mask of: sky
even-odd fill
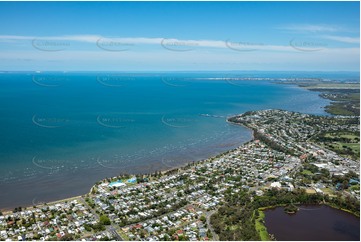
[[[360,9],[359,2],[0,2],[0,71],[219,71],[248,70],[271,71],[360,71]]]

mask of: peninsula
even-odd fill
[[[325,204],[348,211],[359,216],[359,140],[359,117],[330,116],[318,116],[281,110],[263,110],[248,112],[228,118],[228,122],[253,129],[254,139],[234,149],[205,160],[190,163],[182,167],[146,175],[134,175],[124,174],[97,182],[88,194],[74,198],[46,204],[36,204],[32,207],[16,209],[0,213],[0,240],[111,240],[267,240],[272,239],[264,225],[263,208],[282,205],[295,208],[298,204]],[[349,147],[348,152],[338,149],[339,145]],[[333,136],[348,138],[336,141]]]

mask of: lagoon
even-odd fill
[[[352,214],[324,205],[314,205],[310,206],[300,206],[299,211],[295,214],[286,214],[283,207],[279,207],[265,211],[265,224],[269,233],[275,236],[276,240],[285,241],[346,241],[359,241],[360,237],[360,219]]]

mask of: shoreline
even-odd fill
[[[243,114],[238,114],[226,118],[226,122],[233,125],[242,126],[252,131],[252,139],[241,144],[234,148],[218,153],[207,158],[194,161],[190,161],[178,166],[156,171],[149,173],[155,178],[151,178],[144,183],[142,179],[132,185],[128,183],[125,185],[131,189],[146,185],[147,181],[151,182],[161,180],[173,175],[180,175],[187,174],[192,168],[192,164],[201,165],[206,166],[223,155],[227,155],[238,149],[245,147],[246,143],[252,145],[258,142],[257,139],[263,140],[257,135],[260,126],[252,125],[252,122],[246,119],[242,121],[237,122],[237,117]],[[287,206],[287,204],[281,203],[266,207],[259,207],[255,206],[252,217],[254,219],[254,224],[256,232],[262,240],[270,240],[274,238],[274,235],[268,233],[268,228],[266,225],[265,220],[266,216],[265,211],[274,208]],[[115,179],[119,179],[119,175],[111,177],[99,179],[90,189],[89,192],[81,195],[53,201],[46,203],[40,203],[36,205],[39,210],[48,209],[48,207],[57,203],[66,203],[73,200],[76,200],[90,209],[94,203],[89,204],[88,197],[95,196],[94,192],[99,184],[106,181],[111,182]],[[333,204],[333,201],[326,202],[323,197],[323,201],[320,200],[315,203],[294,203],[298,206],[312,205],[321,206],[327,206],[337,210],[341,210],[349,214],[351,214],[359,218],[359,215],[353,213],[353,212],[336,205],[337,203]],[[136,176],[137,174],[131,173],[126,175],[124,179],[128,179],[129,176]],[[23,207],[31,210],[36,206]],[[10,211],[6,211],[4,215],[12,213]],[[246,115],[252,115],[252,113],[243,113]],[[257,216],[254,214],[258,211]],[[216,207],[217,212],[219,207]],[[276,111],[282,111],[281,109]],[[223,164],[227,164],[225,161]],[[96,210],[92,210],[94,211],[99,212]],[[138,173],[143,174],[145,173]]]
[[[88,193],[86,194],[80,195],[66,198],[59,200],[52,201],[46,202],[39,202],[38,204],[34,204],[33,206],[20,207],[23,209],[27,209],[32,208],[39,206],[44,206],[45,204],[50,205],[52,205],[61,202],[67,202],[67,201],[79,199],[88,194],[90,193]],[[0,211],[4,214],[2,215],[7,215],[8,213],[12,213],[12,210],[10,209],[3,209],[5,210]],[[13,209],[15,209],[14,207]],[[93,189],[93,186],[92,187]]]
[[[75,186],[66,184],[65,188],[59,193],[54,192],[49,188],[45,187],[45,191],[40,193],[39,200],[42,201],[49,202],[60,199],[66,199],[66,197],[80,196],[87,193],[90,187],[96,182],[106,177],[118,176],[122,171],[117,172],[114,170],[109,172],[99,167],[99,170],[102,174],[87,182],[74,179]],[[233,149],[254,139],[254,130],[250,129],[242,124],[243,128],[247,128],[247,132],[246,139],[241,142],[238,136],[239,143],[234,146],[226,147],[219,143],[221,145],[215,149],[210,147],[205,147],[203,154],[197,157],[192,157],[189,159],[184,159],[184,162],[179,162],[179,164],[173,167],[170,167],[171,163],[165,165],[165,167],[161,167],[161,154],[158,160],[154,159],[156,164],[155,165],[159,171],[165,172],[172,169],[182,167],[193,161],[205,160],[213,157]],[[14,183],[8,186],[5,182],[3,187],[5,191],[9,186],[9,199],[4,200],[3,206],[0,206],[0,210],[11,210],[16,206],[28,207],[32,205],[31,200],[33,196],[33,193],[37,193],[37,188],[33,184],[37,183],[38,178],[35,175],[34,179],[29,181],[29,185],[27,186],[31,192],[29,191],[26,196],[22,195],[16,191],[16,180]],[[141,174],[148,173],[148,171],[144,171],[142,166],[136,174]],[[57,178],[60,184],[64,184],[67,182],[62,182],[63,177],[59,175]],[[226,123],[239,126],[239,125],[228,121],[229,116],[225,119]],[[96,173],[95,169],[93,170],[89,170],[88,174],[92,175]],[[236,115],[239,111],[236,110],[229,113]],[[82,172],[78,172],[80,178]],[[228,140],[237,140],[231,138]],[[46,186],[47,179],[46,181],[44,186]],[[14,199],[10,197],[13,195]],[[146,165],[148,163],[142,163]],[[299,88],[301,87],[295,86]]]
[[[206,158],[202,158],[198,160],[186,161],[186,163],[180,164],[176,166],[172,167],[165,167],[158,170],[157,172],[159,172],[163,175],[168,172],[175,170],[182,169],[186,168],[186,166],[192,163],[205,162],[214,159],[218,156],[226,154],[254,140],[255,140],[255,130],[242,124],[233,122],[228,119],[232,118],[241,114],[235,114],[232,116],[227,116],[225,119],[226,123],[231,125],[244,127],[251,132],[251,137],[248,141],[244,141],[240,143],[237,147],[229,149],[207,157]],[[92,185],[87,193],[83,193],[77,194],[73,196],[63,198],[59,200],[50,200],[46,202],[40,202],[35,205],[34,204],[22,205],[21,207],[24,209],[32,208],[33,206],[37,206],[45,204],[51,204],[63,201],[71,200],[72,199],[77,199],[89,195],[97,182],[102,181],[108,177],[104,177],[98,180]],[[0,208],[0,212],[5,213],[10,212],[17,207],[5,207]],[[294,83],[291,83],[291,85],[311,91],[313,90],[308,89]],[[131,175],[143,175],[147,172],[141,172],[139,173],[129,174]],[[333,114],[331,114],[326,111],[326,107],[323,107],[326,113],[332,116],[336,116]],[[157,171],[154,171],[149,174],[153,174]],[[285,84],[283,83],[274,83],[277,84]]]
[[[251,139],[247,141],[244,142],[235,148],[229,149],[220,153],[218,153],[207,158],[199,159],[201,160],[187,161],[189,162],[174,167],[162,169],[157,171],[158,172],[159,172],[163,175],[167,173],[172,171],[181,169],[186,168],[189,164],[194,163],[200,163],[209,161],[218,157],[216,156],[224,155],[246,144],[255,140],[254,134],[255,130],[240,123],[236,123],[229,120],[231,118],[241,114],[237,114],[233,116],[226,117],[225,122],[231,125],[240,126],[245,128],[251,131]],[[26,205],[20,207],[23,209],[27,209],[32,208],[35,206],[42,206],[46,204],[54,204],[59,202],[77,199],[90,195],[91,195],[93,189],[96,184],[97,183],[105,180],[108,177],[105,177],[97,181],[92,185],[87,193],[79,194],[74,196],[68,197],[58,200],[53,200],[46,202],[39,202],[38,204],[34,205]],[[14,207],[10,208],[0,208],[0,211],[4,214],[12,212],[12,210],[16,208],[17,207]],[[143,175],[147,173],[137,173],[135,174],[128,174],[131,176],[139,175]],[[149,173],[155,175],[156,171]],[[342,210],[344,210],[341,208],[337,208]],[[356,216],[358,215],[353,214]],[[333,207],[336,208],[338,207]]]
[[[251,139],[242,143],[235,148],[232,148],[208,157],[198,160],[189,161],[183,164],[181,164],[177,166],[169,168],[166,168],[156,171],[159,172],[163,175],[168,172],[175,170],[186,168],[189,164],[193,163],[202,162],[206,162],[210,160],[215,158],[220,155],[226,154],[231,151],[238,148],[243,145],[254,140],[254,130],[241,124],[231,122],[231,121],[227,120],[232,117],[226,117],[226,123],[237,126],[241,126],[251,131]],[[59,200],[53,200],[46,202],[40,202],[35,205],[27,205],[19,206],[23,209],[30,209],[34,207],[35,206],[42,206],[46,204],[55,204],[59,202],[77,199],[90,195],[96,183],[102,181],[108,177],[105,177],[97,181],[92,185],[87,193],[85,193],[69,197],[64,198]],[[17,207],[12,207],[8,208],[0,208],[0,211],[4,214],[10,213]],[[147,173],[141,172],[143,173],[129,174],[130,175],[143,175]],[[154,172],[151,172],[151,174],[155,174],[155,170]]]

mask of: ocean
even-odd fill
[[[238,80],[233,77],[266,77],[274,79],[293,77],[318,77],[344,79],[358,77],[358,73],[328,73],[246,72],[242,73],[230,72],[127,73],[107,72],[3,72],[0,76],[0,202],[0,208],[12,208],[16,206],[26,206],[87,193],[93,184],[100,179],[124,173],[146,173],[174,167],[196,160],[200,160],[236,147],[251,139],[251,131],[243,127],[226,123],[226,117],[248,111],[275,108],[314,114],[325,115],[324,108],[330,102],[319,97],[317,92],[308,91],[293,85],[276,84],[269,80]]]

